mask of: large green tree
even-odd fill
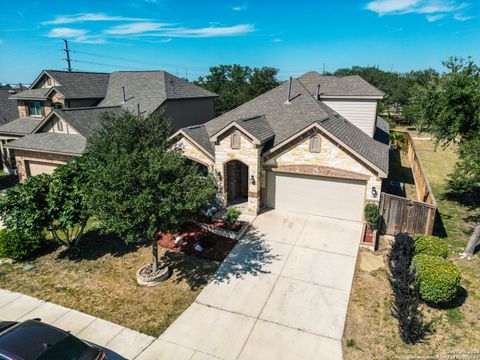
[[[99,126],[90,138],[88,146],[91,190],[90,201],[94,213],[102,222],[106,230],[116,233],[127,243],[146,239],[152,243],[152,271],[158,271],[158,252],[157,241],[159,232],[172,232],[177,230],[187,217],[198,212],[200,208],[213,198],[216,193],[215,182],[209,177],[199,175],[195,166],[188,163],[179,150],[173,148],[169,138],[170,124],[162,113],[144,117],[126,111],[119,114],[103,113]]]
[[[222,65],[211,67],[210,72],[206,77],[200,77],[194,82],[198,85],[219,95],[215,103],[215,109],[216,115],[220,115],[270,90],[279,84],[277,78],[278,70],[270,67],[252,68],[235,64],[236,65]]]
[[[458,194],[462,194],[463,198],[475,198],[472,194],[477,194],[480,190],[480,69],[472,60],[453,57],[443,63],[447,71],[439,77],[433,77],[423,85],[417,85],[413,93],[412,102],[417,112],[417,121],[419,126],[433,135],[436,142],[444,146],[454,143],[458,143],[458,150],[459,160],[456,165],[454,171],[450,176],[450,189]],[[467,246],[465,253],[468,255],[472,254],[480,236],[480,224],[478,224]]]

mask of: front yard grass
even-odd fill
[[[194,300],[216,270],[220,263],[178,253],[171,253],[159,248],[159,256],[168,259],[174,272],[166,282],[154,287],[141,287],[137,285],[135,275],[139,267],[150,261],[151,251],[149,246],[126,245],[114,237],[102,236],[94,226],[84,237],[79,253],[72,252],[68,253],[61,249],[57,249],[28,262],[12,264],[4,263],[0,266],[0,287],[29,295],[99,317],[129,328],[154,336],[159,336]],[[28,271],[22,268],[29,263],[35,267]]]
[[[480,258],[477,254],[472,260],[461,260],[458,254],[463,251],[475,223],[480,217],[480,211],[478,203],[476,207],[464,205],[448,197],[446,192],[447,176],[452,170],[457,158],[454,147],[442,150],[439,146],[436,150],[431,141],[420,140],[415,143],[438,204],[439,214],[434,234],[445,238],[451,250],[450,259],[459,266],[462,275],[461,290],[455,305],[448,309],[434,308],[422,305],[422,310],[426,321],[431,323],[431,332],[423,342],[414,346],[404,344],[398,335],[397,320],[391,315],[392,303],[391,290],[388,281],[388,274],[385,267],[371,272],[361,271],[358,260],[349,306],[343,344],[345,359],[406,359],[408,355],[419,356],[445,355],[452,351],[466,351],[479,350],[480,318]],[[379,249],[378,253],[385,255],[388,249]],[[359,258],[367,250],[360,250]]]

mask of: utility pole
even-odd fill
[[[325,75],[325,63],[323,63],[323,67],[322,74]]]
[[[70,51],[68,47],[68,42],[65,38],[64,40],[64,44],[65,46],[64,51],[66,55],[67,66],[67,70],[71,72],[72,70],[71,66]]]

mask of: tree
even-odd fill
[[[90,203],[94,212],[107,230],[117,234],[127,243],[142,240],[149,240],[152,245],[152,272],[158,271],[158,255],[157,238],[159,232],[175,232],[187,217],[197,213],[199,209],[215,196],[216,188],[212,179],[198,174],[195,166],[189,165],[179,150],[172,148],[172,142],[168,139],[170,132],[170,125],[162,112],[145,117],[128,112],[123,112],[118,115],[111,113],[102,114],[100,124],[89,140],[88,151],[91,187]]]
[[[419,85],[415,87],[412,100],[417,112],[417,122],[419,127],[432,134],[436,142],[446,147],[453,143],[458,143],[458,150],[459,160],[456,165],[454,171],[450,176],[449,186],[452,191],[466,198],[474,199],[480,190],[480,68],[470,59],[453,57],[442,63],[448,71],[440,76],[431,78],[424,86]],[[472,255],[475,247],[479,240],[480,231],[474,231],[465,252],[466,255]]]
[[[86,179],[84,163],[83,159],[73,159],[65,165],[60,165],[52,175],[43,174],[27,178],[25,181],[8,190],[0,205],[0,211],[5,227],[9,230],[24,233],[37,234],[47,229],[51,232],[52,238],[61,245],[65,245],[70,248],[77,246],[82,236],[87,221],[91,214],[86,204],[85,192],[88,186]]]
[[[87,194],[89,190],[88,174],[86,164],[86,157],[82,157],[71,159],[67,164],[59,166],[52,175],[47,196],[48,215],[50,219],[50,229],[55,240],[59,243],[64,242],[70,248],[78,245],[83,235],[86,224],[91,215],[87,200]],[[60,232],[64,235],[65,240],[57,234]]]
[[[215,111],[217,116],[222,114],[276,87],[279,83],[276,78],[278,70],[270,67],[252,68],[235,64],[236,65],[223,65],[215,66],[210,68],[210,74],[205,77],[199,77],[195,84],[200,86],[219,95],[215,103]]]

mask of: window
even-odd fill
[[[63,127],[63,122],[61,120],[57,120],[57,130],[61,132],[62,132],[64,128]]]
[[[52,104],[52,108],[55,109],[62,109],[63,107],[62,103],[56,102]]]
[[[40,101],[29,101],[28,103],[28,107],[29,115],[32,116],[42,116],[42,105]]]
[[[310,152],[320,152],[321,150],[321,139],[319,135],[316,135],[312,137],[311,136],[310,141],[309,148]]]
[[[234,132],[231,136],[231,148],[234,149],[240,149],[240,136],[238,132]]]

